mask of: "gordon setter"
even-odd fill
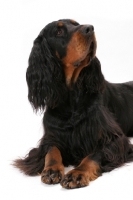
[[[44,129],[44,134],[37,148],[33,148],[25,158],[14,160],[14,165],[27,175],[34,175],[41,174],[41,181],[47,184],[53,184],[60,183],[65,188],[77,188],[87,186],[89,182],[96,179],[104,172],[108,172],[124,164],[124,163],[133,161],[133,146],[129,141],[128,136],[133,136],[133,82],[129,82],[120,84],[113,84],[106,81],[101,71],[101,66],[96,54],[96,50],[97,44],[93,25],[81,25],[73,20],[65,19],[56,21],[49,24],[43,29],[35,40],[29,59],[29,64],[26,75],[28,87],[28,98],[34,109],[44,111],[43,123]],[[64,175],[64,166],[72,165],[76,167]]]

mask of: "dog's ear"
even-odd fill
[[[91,62],[89,67],[84,69],[86,70],[85,75],[86,73],[85,83],[87,91],[91,94],[94,93],[103,93],[105,89],[105,80],[103,75],[101,71],[101,66],[100,62],[96,56]]]
[[[29,65],[27,69],[26,78],[28,86],[28,98],[30,102],[33,106],[35,110],[39,109],[43,110],[45,106],[45,104],[51,107],[52,108],[56,107],[63,100],[65,89],[65,80],[62,66],[61,65],[55,56],[53,56],[49,46],[45,38],[39,35],[34,42],[34,43],[29,59]]]

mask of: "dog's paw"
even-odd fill
[[[84,187],[88,185],[90,180],[88,174],[86,172],[74,169],[72,170],[65,175],[61,182],[61,184],[63,188],[72,189],[77,188]]]
[[[44,169],[41,174],[41,179],[43,183],[50,184],[56,184],[60,182],[61,182],[62,179],[64,175],[64,166],[62,165],[55,165],[48,167],[44,168]]]

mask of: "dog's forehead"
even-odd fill
[[[72,19],[62,19],[58,20],[59,25],[61,23],[66,24],[79,25],[79,23]]]
[[[46,25],[44,29],[47,31],[48,31],[54,28],[55,27],[59,27],[67,25],[79,25],[79,23],[74,20],[70,19],[61,19],[57,21],[54,21]]]

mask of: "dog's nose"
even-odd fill
[[[94,30],[94,29],[93,25],[85,25],[82,30],[84,34],[91,34]]]

